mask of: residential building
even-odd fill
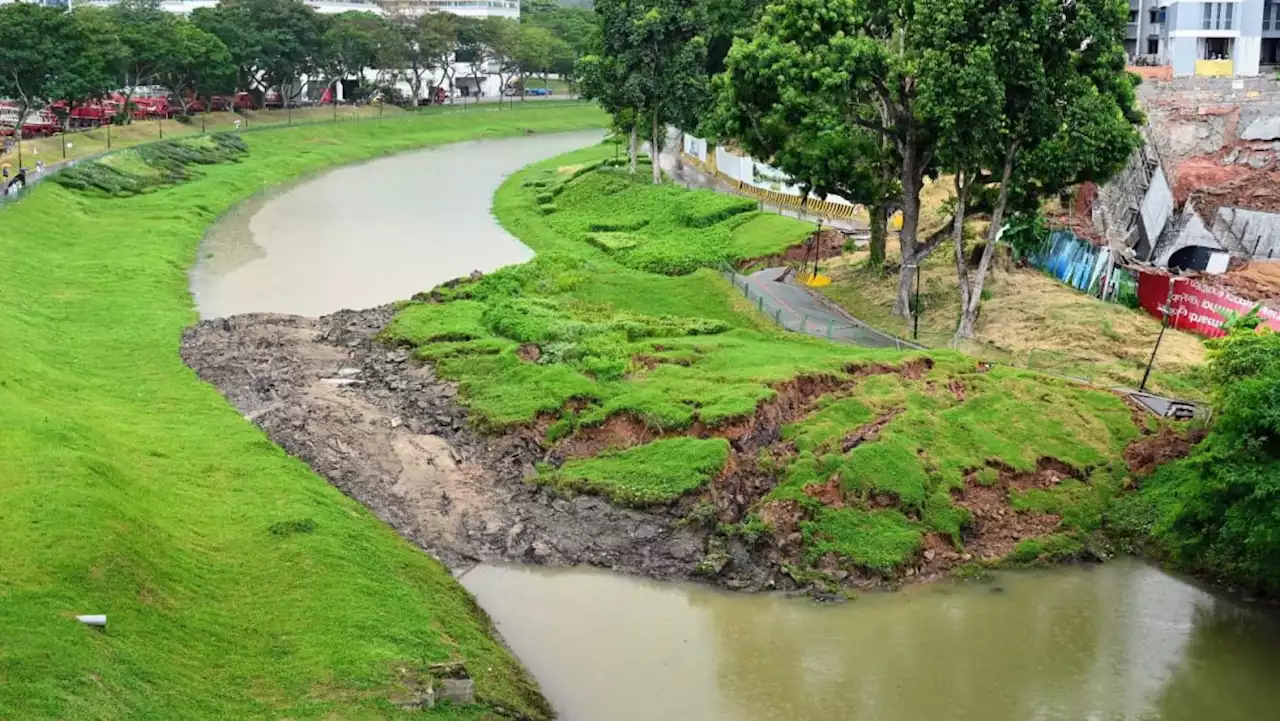
[[[1148,64],[1158,64],[1162,55],[1161,35],[1160,31],[1165,19],[1165,11],[1160,0],[1130,0],[1128,21],[1124,44],[1126,52],[1133,61]]]
[[[1190,2],[1186,0],[1159,0],[1165,19],[1160,29],[1161,62],[1171,66],[1173,76],[1253,76],[1259,74],[1263,58],[1273,61],[1277,56],[1276,39],[1280,39],[1274,0],[1232,0],[1209,2]],[[1268,53],[1264,55],[1263,48],[1265,35]]]

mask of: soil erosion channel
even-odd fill
[[[459,144],[342,169],[248,203],[223,220],[208,236],[192,284],[204,321],[184,338],[183,357],[276,441],[456,570],[489,613],[564,718],[573,721],[656,719],[771,721],[814,718],[953,719],[1253,719],[1269,717],[1280,704],[1280,688],[1270,681],[1280,658],[1280,628],[1272,615],[1209,594],[1136,561],[1039,573],[996,574],[990,582],[918,587],[834,607],[773,594],[734,594],[700,585],[655,581],[591,570],[552,570],[491,565],[502,560],[561,566],[592,564],[662,579],[688,578],[704,553],[705,537],[664,517],[616,508],[593,496],[568,500],[523,482],[542,455],[535,439],[515,436],[487,440],[469,431],[454,388],[408,357],[373,341],[394,313],[388,304],[456,277],[526,260],[533,254],[492,221],[489,199],[504,177],[530,162],[596,141],[598,132]],[[767,577],[746,558],[734,558],[738,575],[725,584],[759,588]]]

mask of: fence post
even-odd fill
[[[827,326],[827,337],[832,339],[833,335],[833,328],[834,320],[829,318]]]
[[[780,325],[782,325],[781,316],[782,309],[779,307],[775,313],[775,321]]]
[[[807,314],[802,314],[802,323],[801,332],[807,332],[808,317]]]
[[[764,300],[763,295],[761,295],[758,299],[758,308],[762,313],[764,310],[763,306],[763,302]]]

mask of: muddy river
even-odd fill
[[[317,316],[343,309],[363,309],[402,299],[446,280],[529,260],[533,253],[493,222],[490,210],[493,192],[506,176],[532,162],[600,141],[601,131],[451,144],[347,167],[257,197],[237,207],[214,226],[205,239],[190,284],[202,319],[252,312],[272,312]]]
[[[479,566],[461,576],[566,721],[797,721],[837,719],[864,721],[1207,721],[1280,719],[1280,617],[1273,608],[1228,600],[1138,561],[1118,561],[1101,566],[994,575],[993,579],[871,594],[835,607],[783,596],[734,594],[691,584],[660,583],[601,571]],[[496,226],[489,212],[492,194],[503,178],[523,165],[598,140],[599,132],[460,144],[338,170],[244,204],[210,231],[191,284],[203,316],[212,317],[255,311],[320,314],[387,303],[475,269],[486,271],[530,258],[531,252]]]
[[[1118,561],[1101,566],[1000,574],[985,583],[961,583],[866,595],[851,603],[827,607],[802,599],[732,593],[696,585],[660,583],[598,571],[479,567],[461,580],[475,594],[566,721],[681,719],[715,721],[793,721],[827,719],[903,721],[974,721],[1251,720],[1280,718],[1280,621],[1268,610],[1252,609],[1221,599],[1138,561]]]

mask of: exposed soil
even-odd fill
[[[759,405],[752,415],[715,425],[698,422],[676,434],[729,439],[732,451],[728,466],[704,490],[664,509],[619,509],[594,496],[567,497],[531,482],[537,462],[557,462],[650,442],[666,435],[633,416],[616,415],[546,448],[543,440],[552,415],[501,436],[484,436],[471,430],[455,384],[440,379],[403,349],[390,349],[373,340],[395,312],[390,306],[357,312],[346,311],[318,319],[259,314],[203,322],[187,331],[182,344],[183,359],[274,440],[414,542],[456,570],[477,562],[504,561],[556,565],[588,564],[664,579],[702,577],[735,589],[796,588],[787,568],[801,560],[803,509],[794,501],[759,502],[778,484],[780,470],[797,450],[781,439],[781,428],[814,412],[819,397],[849,393],[864,375],[891,373],[920,380],[933,365],[927,358],[896,365],[871,365],[845,368],[849,376],[807,375],[774,385],[775,396]],[[992,560],[1009,554],[1020,541],[1052,533],[1059,517],[1012,510],[1009,489],[1047,488],[1084,473],[1054,459],[1042,459],[1034,471],[1021,473],[994,463],[999,479],[987,487],[977,482],[977,469],[954,497],[974,518],[963,534],[963,552],[945,537],[927,533],[921,555],[902,573],[907,581],[930,580],[972,560]],[[1199,438],[1165,428],[1134,443],[1124,456],[1136,474],[1184,454]],[[804,492],[830,506],[895,506],[896,498],[847,499],[837,476]],[[714,535],[716,523],[739,524],[753,509],[772,531],[752,549],[742,540]],[[843,452],[875,439],[899,411],[892,409],[840,439]],[[895,580],[843,571],[833,562],[829,579],[861,587]],[[952,379],[944,388],[963,401],[966,388]],[[539,357],[536,345],[519,349],[529,362]],[[580,400],[565,410],[580,413],[589,404]]]
[[[1186,457],[1190,452],[1192,447],[1205,438],[1206,430],[1198,428],[1184,431],[1165,424],[1157,433],[1145,435],[1125,449],[1124,458],[1130,471],[1137,476],[1144,476],[1152,472],[1157,466]]]
[[[660,578],[689,578],[706,552],[707,530],[678,524],[672,516],[615,508],[596,496],[565,498],[527,482],[545,451],[525,432],[489,439],[470,430],[454,384],[437,379],[429,368],[412,362],[406,350],[389,350],[372,339],[394,314],[390,306],[359,312],[346,311],[314,320],[291,316],[257,314],[203,322],[189,329],[182,342],[182,357],[202,378],[218,387],[237,408],[291,454],[303,460],[404,535],[455,569],[486,560],[561,565],[590,564]],[[771,575],[738,556],[720,581],[746,587],[767,586]]]

